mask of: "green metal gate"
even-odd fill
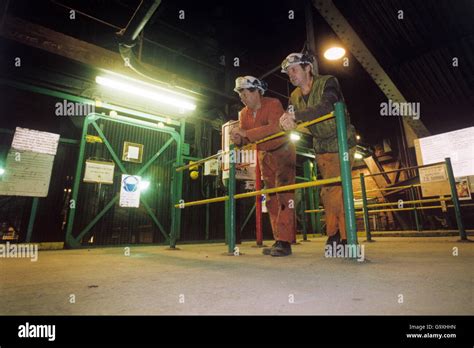
[[[176,167],[182,165],[182,157],[184,126],[182,121],[180,132],[171,127],[122,116],[108,116],[92,112],[84,120],[68,218],[65,242],[69,248],[77,248],[92,236],[100,239],[101,233],[112,233],[112,237],[117,236],[114,241],[109,240],[102,244],[121,244],[136,243],[138,230],[146,215],[153,228],[147,224],[147,231],[158,229],[161,234],[161,240],[174,248],[179,237],[181,210],[172,208],[172,203],[180,200],[182,193],[182,173],[174,171]],[[151,175],[151,192],[140,194],[140,208],[123,208],[118,206],[121,180],[116,180],[115,177],[122,174],[137,175]],[[104,160],[109,160],[115,162],[114,184],[110,185],[82,182],[86,157]],[[122,162],[120,155],[120,146],[125,141],[144,143],[144,155],[142,164]],[[88,135],[100,136],[101,142],[92,144],[87,142]],[[160,242],[159,238],[153,235],[153,243]],[[168,217],[171,221],[165,223],[161,222]],[[134,238],[121,237],[124,233]]]

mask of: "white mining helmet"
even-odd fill
[[[306,53],[291,53],[285,58],[281,64],[281,72],[283,73],[287,73],[287,69],[292,66],[299,64],[306,64],[310,65],[314,76],[318,75],[318,67],[317,62],[314,56],[311,55]]]
[[[242,77],[238,77],[235,81],[235,86],[234,91],[238,94],[240,90],[245,89],[255,88],[260,90],[262,96],[267,89],[267,85],[265,81],[260,80],[255,77],[251,76],[244,76]]]

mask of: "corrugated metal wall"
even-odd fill
[[[54,163],[48,196],[40,199],[31,242],[65,241],[66,222],[78,155],[79,144],[75,144],[60,142]],[[86,245],[93,235],[93,245],[111,245],[137,243],[162,243],[165,239],[142,205],[138,208],[120,208],[117,202],[95,225],[83,239]],[[166,233],[170,233],[171,219],[171,187],[173,168],[176,156],[176,145],[174,141],[142,176],[151,182],[149,189],[142,194],[162,225]],[[122,162],[129,173],[135,174],[171,137],[167,134],[112,122],[108,120],[98,120],[98,124],[116,152],[117,156],[121,159],[124,140],[144,145],[144,155],[142,164]],[[206,205],[182,209],[180,241],[223,240],[225,236],[225,218],[224,203],[209,204],[208,230],[206,230]],[[83,183],[84,163],[74,222],[73,236],[77,236],[95,217],[119,191],[121,172],[116,165],[113,185]],[[15,226],[20,235],[20,241],[25,241],[33,197],[0,196],[0,223],[7,222]],[[220,178],[212,177],[202,177],[202,167],[198,181],[190,179],[188,170],[183,173],[183,191],[182,198],[187,202],[226,194]],[[254,199],[238,200],[237,209],[237,239],[255,239],[255,219],[253,215],[240,233],[241,226],[252,207]],[[87,143],[85,153],[85,159],[113,160],[104,143]],[[13,137],[13,130],[10,134],[2,133],[0,139],[0,153],[4,156],[10,147]],[[217,152],[220,142],[220,133],[214,130],[208,135],[212,140],[212,151]],[[269,222],[264,213],[264,238],[272,238]],[[98,135],[93,127],[89,125],[88,134]],[[239,191],[243,193],[243,184],[238,183]]]

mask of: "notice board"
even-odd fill
[[[48,193],[54,159],[53,155],[28,151],[22,151],[10,149],[7,156],[5,169],[5,173],[0,181],[0,195],[24,196],[33,197],[46,197]]]
[[[445,158],[450,157],[455,178],[466,177],[471,177],[471,184],[474,180],[474,127],[470,127],[463,129],[414,140],[417,161],[418,165],[425,165],[440,162],[444,162]],[[438,165],[419,169],[420,180],[423,197],[451,195],[446,169],[444,165]]]
[[[0,180],[0,195],[6,195],[36,197],[46,197],[48,193],[53,165],[54,159],[57,151],[60,135],[58,134],[18,127],[16,127],[11,147],[7,155],[5,169],[5,173]]]

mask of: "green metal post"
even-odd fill
[[[79,153],[76,168],[73,185],[72,194],[67,225],[65,240],[65,244],[69,247],[78,247],[79,243],[73,238],[72,233],[73,225],[75,216],[80,180],[82,172],[82,168],[84,157],[86,141],[87,130],[90,120],[89,114],[84,120],[82,133],[80,141]]]
[[[314,180],[313,179],[311,164],[310,160],[304,162],[304,176],[310,181]],[[308,196],[309,210],[313,210],[318,208],[315,208],[314,195],[315,192],[313,187],[307,189]],[[316,218],[315,214],[310,214],[310,218],[313,234],[315,230],[316,232]],[[303,215],[305,214],[303,210]]]
[[[178,209],[174,208],[174,202],[179,202],[182,198],[183,176],[183,171],[176,172],[176,170],[173,174],[172,193],[172,211],[173,211],[171,224],[170,243],[170,248],[175,250],[177,241],[180,237],[181,223],[181,210],[179,207]],[[178,140],[177,138],[177,148],[176,167],[183,166],[182,159],[182,150],[184,145],[185,127],[185,121],[183,120],[180,127],[180,135]]]
[[[229,156],[229,168],[228,191],[229,200],[228,203],[228,212],[227,216],[229,220],[228,223],[228,234],[227,232],[228,240],[228,252],[233,254],[235,246],[236,240],[236,202],[234,198],[236,187],[235,174],[235,156],[232,156],[232,152]],[[234,150],[234,146],[235,145],[231,144],[230,149],[232,151]]]
[[[466,241],[468,240],[466,232],[464,226],[460,209],[460,206],[457,194],[456,185],[454,175],[450,158],[445,158],[447,172],[451,190],[451,198],[453,203],[457,224],[459,231],[461,240]]]
[[[417,210],[416,206],[415,208],[414,206],[414,210],[413,210],[415,218],[416,228],[419,233],[421,230],[420,221],[419,223],[419,218]]]
[[[357,245],[357,228],[356,223],[354,201],[352,183],[351,167],[350,162],[350,157],[347,140],[347,134],[345,114],[345,105],[341,102],[337,102],[335,105],[335,113],[337,132],[340,165],[341,169],[341,177],[343,194],[345,218],[348,245]]]
[[[362,195],[363,213],[364,223],[366,234],[367,242],[371,242],[372,240],[370,228],[370,223],[367,205],[368,205],[367,200],[365,181],[365,178],[364,173],[360,173],[361,191]]]
[[[34,223],[37,213],[37,209],[39,201],[39,199],[38,197],[34,197],[33,199],[28,226],[27,229],[26,243],[30,243],[31,242],[33,227],[34,227]]]
[[[225,217],[224,225],[225,229],[225,244],[229,244],[229,204],[229,200],[226,200],[225,203],[224,207],[225,213],[224,211]],[[227,179],[227,183],[226,186],[228,187],[229,184],[228,183],[229,179]]]

